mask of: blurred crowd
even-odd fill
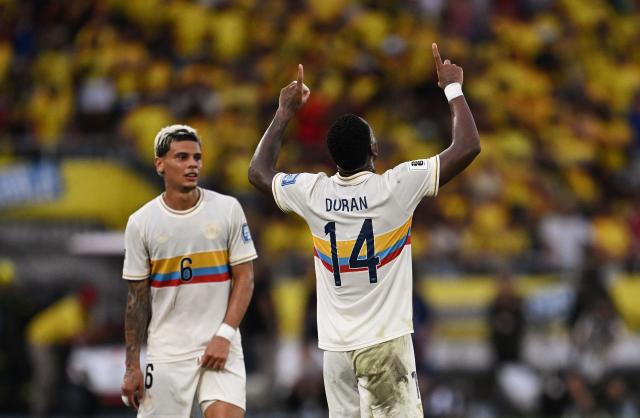
[[[279,89],[293,77],[296,62],[304,62],[313,95],[294,128],[280,167],[288,171],[322,169],[331,172],[322,141],[332,118],[347,110],[369,118],[383,148],[380,170],[401,161],[438,153],[450,139],[446,102],[435,84],[430,44],[438,40],[445,55],[468,71],[465,89],[481,130],[484,154],[463,179],[444,189],[439,199],[416,217],[415,234],[424,236],[422,252],[433,269],[483,269],[508,259],[520,268],[576,268],[583,260],[583,248],[590,245],[599,258],[626,267],[635,266],[640,230],[634,164],[640,144],[640,52],[634,43],[640,36],[639,17],[631,2],[579,1],[413,1],[409,2],[328,0],[318,1],[102,1],[2,2],[2,29],[0,37],[0,126],[4,154],[69,154],[110,150],[140,167],[149,167],[153,156],[150,144],[158,128],[179,120],[197,128],[205,141],[205,173],[209,185],[238,195],[252,194],[244,168],[273,111]],[[275,252],[300,248],[304,233],[286,235],[301,238],[279,243],[280,228],[298,230],[301,226],[277,219],[264,233],[266,247]]]
[[[159,129],[174,122],[195,126],[204,141],[204,186],[239,197],[244,203],[263,264],[255,300],[245,324],[248,370],[268,370],[275,367],[260,347],[273,347],[276,334],[269,288],[281,277],[310,277],[312,246],[306,226],[293,216],[285,216],[248,184],[247,169],[253,150],[276,108],[279,90],[295,77],[297,63],[305,64],[305,81],[313,93],[291,128],[278,166],[282,171],[333,171],[323,139],[335,116],[355,112],[370,121],[381,148],[379,173],[400,162],[435,155],[449,145],[451,124],[447,101],[437,85],[430,43],[437,42],[442,55],[465,69],[464,90],[480,130],[483,154],[463,175],[443,188],[437,198],[422,203],[414,217],[412,246],[417,270],[422,275],[457,275],[469,273],[558,273],[578,285],[587,271],[639,273],[640,263],[640,5],[632,0],[157,0],[0,0],[0,165],[23,159],[89,157],[113,157],[150,179],[154,178],[152,140]],[[290,378],[287,404],[294,410],[321,408],[322,394],[318,364],[311,317],[304,320],[302,349],[296,349],[305,373]],[[584,380],[569,373],[561,379],[580,416],[595,402]],[[510,329],[521,329],[522,316],[510,301],[504,306],[499,298],[489,314],[491,324],[501,324],[501,308],[510,312]],[[416,300],[417,338],[427,344],[432,314],[424,301]],[[603,398],[624,398],[625,382],[602,374],[597,383]],[[594,296],[585,309],[593,316],[615,314],[614,306]],[[514,363],[522,335],[499,345],[506,363]],[[426,411],[438,410],[444,395],[435,386]],[[583,321],[578,313],[569,324],[593,332]],[[456,393],[449,391],[446,398],[455,406]],[[311,294],[307,315],[314,315]],[[309,407],[309,393],[318,395]]]
[[[390,1],[317,0],[297,1],[273,0],[129,1],[119,0],[18,2],[0,1],[0,131],[3,160],[26,155],[112,155],[150,174],[152,157],[151,140],[160,127],[179,121],[195,126],[204,140],[205,185],[243,197],[254,198],[245,170],[252,151],[275,108],[279,89],[293,78],[298,61],[306,65],[306,81],[314,93],[291,131],[280,166],[285,171],[322,170],[333,173],[323,142],[328,126],[337,115],[351,111],[369,119],[382,146],[381,171],[401,161],[432,155],[446,147],[451,137],[447,103],[436,85],[430,46],[436,40],[443,54],[466,69],[465,91],[477,119],[483,142],[483,155],[462,178],[443,189],[438,199],[420,209],[414,224],[418,253],[430,270],[439,272],[489,270],[508,262],[517,270],[575,270],[585,260],[585,253],[617,268],[637,269],[640,239],[637,163],[640,144],[640,14],[633,0],[519,0],[434,0]],[[257,202],[272,217],[260,233],[264,248],[278,258],[279,253],[310,248],[304,225],[273,212],[274,205]]]

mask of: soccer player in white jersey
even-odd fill
[[[237,418],[245,416],[246,379],[239,327],[253,293],[253,260],[257,257],[242,208],[235,198],[198,187],[198,179],[202,164],[201,142],[195,130],[185,125],[174,125],[161,129],[154,141],[156,170],[164,179],[165,191],[130,216],[125,233],[125,253],[123,276],[129,287],[125,318],[126,370],[122,387],[123,402],[138,410],[138,417],[190,417],[194,398],[199,404],[206,418]],[[143,372],[140,366],[140,351],[145,332],[147,336],[146,365]]]
[[[324,351],[324,380],[330,416],[334,418],[379,417],[423,417],[423,412],[416,377],[415,359],[410,335],[413,331],[412,315],[411,229],[413,212],[424,196],[435,196],[441,187],[468,166],[480,151],[479,137],[472,114],[462,93],[463,70],[448,60],[442,61],[435,43],[432,47],[440,87],[444,89],[452,112],[452,144],[439,155],[402,163],[382,174],[375,174],[374,162],[378,155],[378,148],[371,128],[365,120],[354,115],[344,115],[333,124],[327,136],[327,145],[339,171],[330,177],[323,173],[279,173],[275,168],[285,129],[289,121],[308,99],[310,92],[303,82],[303,68],[299,64],[297,80],[282,89],[276,114],[257,147],[249,169],[249,180],[261,191],[272,194],[278,206],[285,212],[294,212],[305,219],[313,236],[317,294],[319,347]]]

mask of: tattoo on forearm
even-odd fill
[[[147,281],[141,281],[139,282],[133,282],[129,283],[129,288],[125,316],[125,333],[126,355],[126,369],[128,370],[134,365],[139,364],[140,348],[145,335],[151,314],[150,291]]]

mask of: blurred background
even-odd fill
[[[381,147],[378,173],[403,161],[435,155],[449,145],[451,124],[447,102],[436,81],[430,43],[438,42],[442,56],[462,66],[466,73],[464,89],[481,133],[483,152],[467,171],[417,208],[413,223],[415,342],[422,399],[427,417],[639,417],[640,409],[640,2],[632,0],[199,0],[66,0],[34,1],[0,0],[0,417],[134,416],[121,405],[119,388],[124,370],[123,325],[126,285],[121,278],[124,227],[130,214],[163,190],[153,167],[152,139],[162,126],[184,122],[197,128],[204,142],[204,186],[241,199],[258,249],[255,297],[241,326],[248,374],[248,417],[326,417],[320,353],[316,347],[315,302],[312,244],[306,225],[294,216],[281,214],[271,199],[258,194],[247,182],[247,168],[253,150],[276,109],[279,89],[295,77],[297,63],[303,63],[312,96],[288,131],[279,166],[282,171],[334,172],[323,141],[332,119],[348,111],[369,119]]]

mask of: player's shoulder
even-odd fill
[[[284,188],[295,185],[300,186],[304,186],[328,179],[327,173],[322,172],[314,173],[302,172],[297,173],[278,173],[274,179],[275,182],[280,186]]]
[[[397,164],[387,171],[401,170],[405,171],[425,169],[428,165],[428,159],[417,159],[415,160],[404,161]]]
[[[156,216],[158,209],[158,201],[162,195],[160,195],[147,202],[130,215],[129,219],[130,223],[132,221],[139,223],[143,220],[151,217],[152,218]]]
[[[239,201],[236,197],[215,191],[208,189],[201,188],[203,195],[203,202],[209,204],[214,204],[218,206],[233,207],[237,205],[240,205]]]
[[[382,176],[394,175],[401,174],[418,174],[421,172],[428,172],[433,170],[437,168],[438,160],[438,156],[435,156],[428,158],[411,160],[402,162],[389,169],[382,174]]]

